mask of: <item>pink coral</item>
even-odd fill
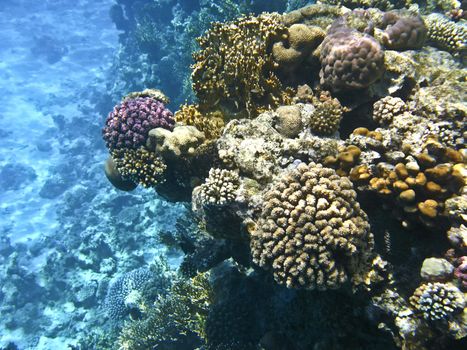
[[[111,150],[126,148],[131,149],[136,149],[145,144],[150,130],[156,128],[161,127],[172,131],[175,123],[172,112],[169,111],[162,102],[150,97],[138,97],[133,99],[126,99],[120,104],[114,107],[113,111],[109,113],[103,132],[103,137],[106,143],[107,147]]]
[[[455,277],[459,280],[460,286],[463,291],[467,291],[467,256],[463,256],[458,259],[456,264],[457,266],[454,271],[454,273]]]

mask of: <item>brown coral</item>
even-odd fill
[[[179,107],[181,108],[175,113],[174,117],[176,122],[181,124],[194,126],[200,131],[204,133],[207,139],[215,139],[219,137],[221,133],[224,126],[223,114],[219,111],[214,111],[202,112],[199,105],[191,105],[185,104]]]
[[[402,17],[394,12],[389,12],[384,14],[382,22],[382,28],[386,28],[382,37],[383,43],[387,48],[398,50],[419,49],[424,46],[427,36],[427,28],[422,18],[418,16]]]
[[[254,116],[263,108],[270,106],[276,106],[283,102],[283,93],[281,83],[273,72],[274,66],[270,47],[288,30],[280,21],[280,16],[276,14],[263,14],[257,17],[249,16],[227,23],[214,23],[204,36],[198,39],[201,50],[194,54],[195,62],[192,75],[193,88],[202,105],[213,106],[226,109],[235,113],[245,111],[250,115]]]
[[[251,232],[251,248],[254,261],[260,266],[272,269],[276,281],[288,287],[325,290],[337,288],[360,272],[361,264],[373,247],[373,237],[369,230],[366,214],[361,210],[351,183],[348,179],[338,176],[334,170],[312,163],[308,165],[301,163],[294,169],[284,174],[264,196],[265,204],[255,229]]]
[[[381,77],[384,71],[384,53],[379,43],[372,37],[349,28],[345,25],[343,17],[334,22],[322,44],[320,56],[321,66],[320,76],[322,85],[333,91],[337,91],[366,88]]]
[[[166,166],[162,159],[155,154],[142,147],[136,150],[132,149],[119,150],[112,152],[112,157],[115,163],[117,169],[123,178],[131,179],[133,182],[138,183],[147,188],[154,187],[164,181],[163,175],[166,168]]]

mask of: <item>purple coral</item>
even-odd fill
[[[114,107],[113,111],[109,113],[103,132],[103,137],[106,143],[107,147],[111,150],[126,148],[131,149],[136,149],[145,144],[150,130],[156,128],[161,127],[172,131],[175,123],[172,112],[167,109],[163,103],[150,97],[138,97],[133,99],[126,99],[120,104]]]
[[[379,43],[370,35],[361,33],[353,29],[346,26],[343,17],[334,22],[322,44],[322,49],[320,55],[320,59],[322,68],[320,72],[321,84],[327,88],[336,91],[365,88],[380,78],[384,70],[384,53]]]
[[[455,276],[459,281],[461,288],[463,291],[467,291],[467,256],[463,256],[458,259],[456,264],[457,266],[454,271]]]
[[[428,30],[423,20],[420,16],[400,17],[396,12],[388,12],[383,16],[382,25],[385,31],[382,37],[384,45],[388,48],[397,50],[420,49],[424,44],[426,40]]]

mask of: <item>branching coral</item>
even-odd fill
[[[187,348],[196,348],[205,336],[204,332],[206,319],[208,314],[210,304],[212,300],[212,290],[208,278],[209,274],[200,274],[189,280],[177,280],[172,287],[169,295],[161,298],[153,305],[146,305],[143,311],[142,319],[128,323],[125,326],[122,330],[118,342],[121,350],[143,350],[155,348],[163,344],[167,344],[185,339],[188,343]]]
[[[371,252],[373,244],[373,238],[370,232],[366,214],[361,210],[351,183],[348,179],[338,176],[334,170],[312,163],[308,165],[301,163],[297,168],[283,175],[264,196],[264,207],[255,229],[251,233],[251,247],[253,259],[258,265],[272,270],[276,281],[291,288],[317,289],[322,290],[338,288],[355,275],[360,273],[361,265],[367,254]]]
[[[156,186],[158,184],[164,181],[163,174],[166,168],[166,166],[162,159],[154,153],[149,151],[143,147],[137,149],[117,150],[112,153],[113,162],[115,162],[116,168],[123,178],[132,180],[134,183],[138,183],[147,188]]]
[[[435,46],[441,49],[449,51],[455,54],[461,53],[465,53],[467,46],[467,25],[462,22],[458,23],[451,21],[446,17],[438,13],[434,13],[424,17],[424,20],[428,28],[428,37],[430,42]]]
[[[200,131],[204,133],[207,139],[214,139],[220,136],[220,132],[221,133],[224,126],[223,114],[219,111],[201,113],[199,105],[191,105],[183,104],[180,108],[175,114],[175,118],[176,122],[186,125],[190,125],[196,127]]]
[[[224,169],[213,168],[209,171],[209,175],[204,184],[201,185],[200,192],[201,202],[206,205],[225,205],[235,200],[236,195],[235,193],[239,186],[239,177],[237,173],[233,171]]]
[[[454,285],[441,283],[428,283],[422,285],[416,289],[413,295],[410,299],[412,306],[419,312],[420,312],[423,318],[430,321],[438,321],[447,320],[457,313],[462,312],[465,306],[465,301],[464,296],[460,290],[456,287]]]
[[[234,112],[245,111],[252,115],[256,115],[263,107],[276,106],[283,100],[281,83],[273,72],[274,65],[270,48],[275,41],[286,32],[286,27],[280,23],[280,16],[276,14],[264,14],[257,17],[248,16],[229,23],[214,23],[209,31],[198,40],[202,50],[194,54],[195,63],[193,67],[192,77],[194,90],[202,105],[208,105],[212,108],[218,108],[222,107]]]
[[[161,127],[171,130],[175,122],[172,114],[165,106],[162,102],[151,97],[135,97],[137,98],[124,99],[122,103],[114,107],[114,110],[108,115],[105,126],[103,130],[103,137],[109,150],[122,149],[122,148],[131,149],[136,149],[141,146],[145,145],[149,131],[154,128]]]

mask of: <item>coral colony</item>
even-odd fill
[[[120,190],[132,190],[138,185],[153,189],[170,201],[189,201],[195,224],[189,240],[179,232],[171,237],[186,254],[182,274],[189,278],[175,283],[155,303],[144,302],[143,283],[152,278],[148,270],[137,270],[112,283],[106,298],[112,318],[128,313],[125,300],[134,292],[140,293],[139,315],[124,326],[119,338],[120,349],[148,349],[172,342],[205,349],[247,349],[376,348],[430,349],[454,346],[467,335],[466,290],[467,215],[466,82],[465,58],[467,27],[460,15],[433,14],[403,1],[346,1],[328,0],[285,13],[263,13],[215,23],[198,39],[199,50],[194,53],[191,78],[196,104],[184,103],[174,115],[167,108],[168,99],[157,89],[128,94],[108,116],[102,133],[110,154],[106,167],[107,178]],[[429,6],[439,9],[441,2],[429,1]]]

